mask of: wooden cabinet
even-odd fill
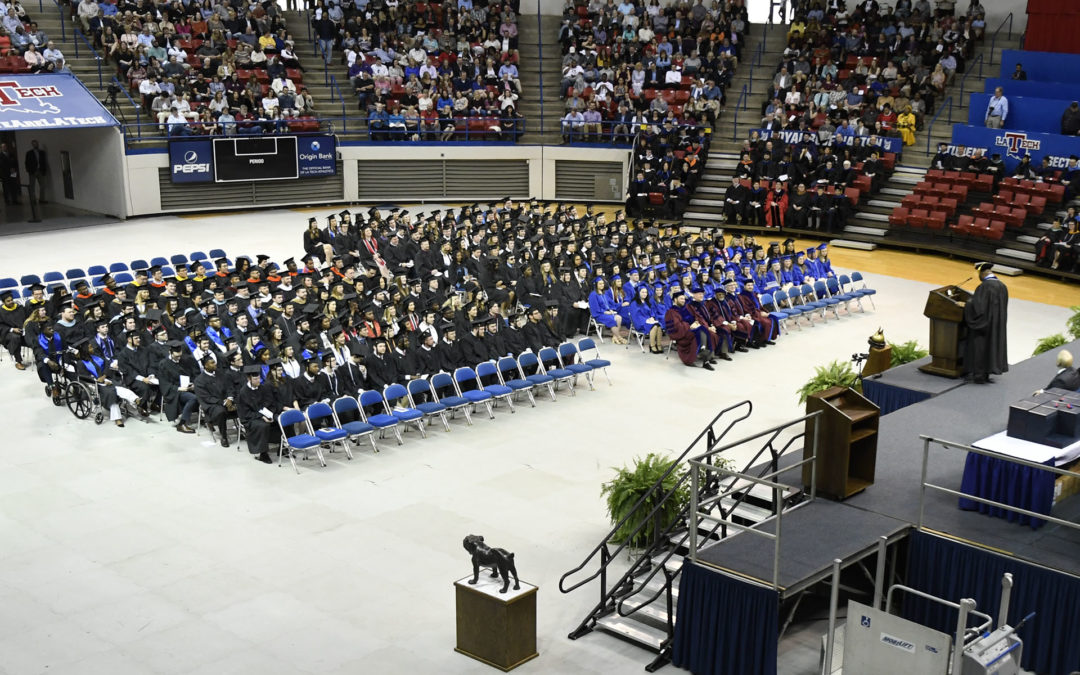
[[[477,585],[469,584],[470,575],[455,582],[457,638],[456,651],[506,672],[538,656],[536,648],[536,627],[537,587],[521,581],[518,591],[511,587],[505,595],[498,592],[502,585],[502,579],[490,577],[489,569],[481,569]]]
[[[880,414],[878,407],[853,389],[834,387],[812,395],[807,399],[806,414],[821,411],[819,416],[807,422],[806,443],[804,447],[804,459],[811,456],[811,442],[816,430],[818,439],[816,485],[817,492],[835,499],[843,500],[873,484],[875,475],[878,427]],[[811,482],[811,465],[803,466],[803,484],[808,487]]]

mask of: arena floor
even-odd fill
[[[123,429],[78,420],[46,399],[33,371],[17,372],[8,359],[0,364],[0,401],[4,402],[7,441],[0,465],[0,672],[14,674],[229,673],[486,673],[489,668],[456,653],[453,583],[471,570],[461,539],[472,532],[514,552],[522,579],[539,586],[539,658],[519,668],[520,673],[636,673],[652,658],[645,651],[598,633],[573,642],[565,637],[598,597],[591,586],[566,597],[557,591],[557,577],[580,561],[608,530],[599,488],[615,467],[650,451],[680,452],[721,407],[748,397],[756,407],[747,434],[801,415],[795,390],[817,366],[866,349],[866,338],[881,325],[889,341],[928,340],[922,307],[930,287],[964,280],[971,265],[943,261],[893,262],[898,253],[835,253],[835,265],[857,264],[878,292],[875,309],[782,336],[777,346],[740,355],[711,372],[683,367],[678,361],[604,344],[613,387],[600,378],[596,389],[485,418],[477,416],[473,428],[455,420],[451,434],[432,429],[426,441],[409,432],[402,447],[383,441],[380,455],[360,450],[352,462],[337,457],[324,469],[309,461],[300,473],[254,462],[248,454],[175,432],[166,422],[130,423]],[[298,253],[308,210],[280,210],[212,216],[168,217],[4,237],[0,257],[2,276],[215,248],[282,259]],[[1026,359],[1038,338],[1062,329],[1076,289],[1037,280],[1002,279],[1011,287],[1035,284],[1036,291],[1016,293],[1010,305],[1009,361]]]

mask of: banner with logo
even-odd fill
[[[299,178],[331,176],[336,174],[336,137],[327,135],[319,135],[315,136],[297,136],[297,148],[299,164]]]
[[[1080,137],[1053,134],[991,129],[963,124],[953,124],[951,154],[965,154],[971,156],[976,148],[981,148],[987,156],[997,153],[1001,155],[1009,171],[1013,171],[1024,154],[1030,154],[1032,165],[1039,165],[1044,155],[1051,157],[1051,166],[1057,169],[1063,169],[1067,165],[1070,154],[1080,156]]]
[[[883,152],[902,153],[902,139],[883,136],[854,136],[848,137],[848,144],[855,146],[864,146],[868,145],[881,148]],[[765,139],[776,137],[780,138],[785,144],[792,145],[800,142],[805,132],[796,130],[792,131],[784,130],[776,132],[764,129],[757,129],[758,134]],[[817,132],[808,132],[813,134],[816,140]]]
[[[93,94],[74,76],[66,73],[48,74],[11,74],[0,74],[0,130],[106,127],[120,125],[117,121]]]
[[[175,183],[198,182],[214,182],[213,163],[211,141],[207,139],[195,140],[169,140],[169,160],[171,180]]]

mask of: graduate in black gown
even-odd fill
[[[1007,323],[1008,293],[1007,288],[992,272],[992,263],[980,262],[976,264],[981,282],[964,308],[964,320],[968,330],[966,343],[965,362],[967,372],[973,376],[973,382],[982,384],[990,382],[990,375],[1008,372],[1006,327]]]
[[[273,438],[276,428],[274,423],[273,410],[275,406],[275,396],[270,387],[262,385],[262,366],[252,365],[244,368],[246,383],[240,387],[237,397],[237,410],[239,419],[246,432],[246,438],[249,451],[257,460],[268,464],[272,462],[268,451],[269,442]]]

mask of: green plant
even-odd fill
[[[636,458],[630,467],[617,468],[614,478],[602,485],[602,494],[605,498],[609,517],[613,525],[625,518],[641,497],[649,491],[672,465],[674,461],[657,453],[649,453],[643,458]],[[612,542],[617,544],[628,543],[631,548],[642,548],[652,542],[657,526],[662,531],[672,525],[689,499],[689,480],[680,486],[655,515],[635,535],[634,530],[641,524],[643,517],[649,514],[663,496],[673,489],[685,474],[687,470],[677,468],[664,479],[661,487],[650,495],[633,516],[620,526],[611,538]]]
[[[832,362],[825,366],[820,366],[815,369],[815,375],[798,390],[800,403],[804,403],[810,395],[835,386],[854,388],[861,391],[861,385],[858,379],[857,373],[853,370],[850,362],[837,360]]]
[[[1070,309],[1073,313],[1066,322],[1066,327],[1069,334],[1074,340],[1080,339],[1080,306],[1071,306]]]
[[[1038,355],[1066,344],[1069,340],[1061,333],[1057,333],[1045,337],[1039,340],[1032,355]]]
[[[923,349],[914,339],[903,343],[889,343],[891,350],[891,360],[890,367],[896,367],[903,364],[918,360],[927,356],[929,351]]]

